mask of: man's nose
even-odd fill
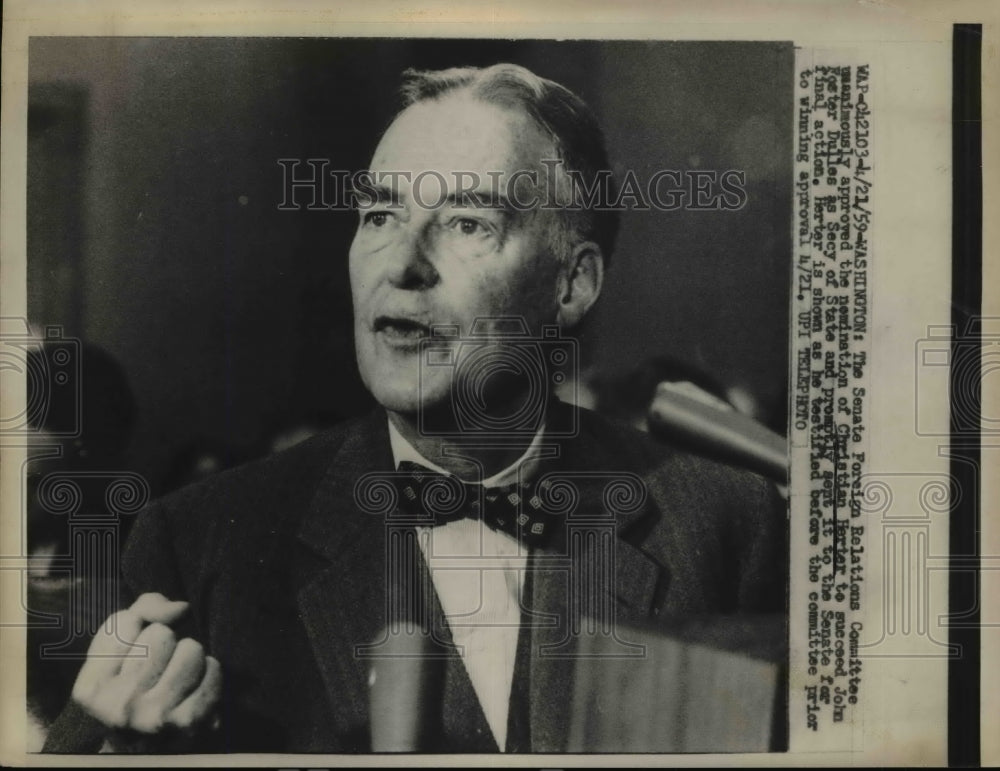
[[[429,219],[421,222],[412,221],[400,229],[398,241],[392,248],[391,262],[388,269],[388,279],[394,286],[404,289],[422,289],[435,285],[440,278],[433,262],[433,221]]]

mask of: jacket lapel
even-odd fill
[[[573,691],[577,667],[589,665],[581,655],[595,650],[586,635],[599,636],[601,649],[623,656],[639,656],[643,652],[616,633],[606,635],[607,627],[588,628],[583,616],[602,616],[613,626],[619,621],[644,618],[650,613],[663,571],[660,565],[625,538],[630,528],[657,512],[642,477],[624,468],[631,465],[584,429],[573,438],[561,443],[559,459],[540,477],[566,481],[577,493],[577,502],[568,516],[567,542],[551,549],[537,550],[532,556],[529,594],[525,616],[531,623],[529,678],[529,704],[532,752],[566,752],[574,698]],[[556,405],[556,420],[565,421],[571,406]]]
[[[362,511],[355,500],[355,483],[365,475],[376,470],[391,469],[391,456],[384,413],[377,409],[354,430],[349,432],[332,461],[312,500],[298,533],[299,540],[321,559],[304,561],[297,596],[299,611],[329,695],[339,733],[346,736],[366,733],[368,721],[367,679],[369,662],[361,658],[359,646],[372,643],[387,624],[387,590],[386,533],[384,517]]]

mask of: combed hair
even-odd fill
[[[414,103],[438,98],[455,91],[467,90],[484,102],[524,112],[552,139],[563,170],[575,172],[571,178],[575,207],[562,212],[570,247],[583,240],[591,240],[601,248],[606,265],[609,261],[619,227],[619,214],[602,195],[597,198],[598,208],[583,208],[579,179],[587,185],[599,184],[599,173],[608,174],[607,187],[610,196],[614,195],[614,185],[602,131],[593,113],[583,100],[564,86],[536,75],[526,68],[508,63],[500,63],[486,68],[462,67],[426,71],[409,68],[403,73],[400,91],[401,111]]]

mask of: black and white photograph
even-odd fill
[[[113,750],[139,742],[151,752],[479,752],[767,751],[784,742],[787,552],[786,456],[792,48],[789,43],[96,38],[32,38],[29,53],[28,317],[49,373],[63,350],[75,357],[69,404],[53,402],[38,428],[63,440],[61,454],[29,463],[33,614],[76,602],[96,616],[32,631],[29,698],[50,752]]]

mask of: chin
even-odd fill
[[[404,377],[400,370],[390,371],[375,371],[369,376],[363,376],[363,381],[378,403],[388,410],[405,415],[415,415],[421,410],[433,409],[437,404],[448,401],[448,386],[436,383],[420,383],[417,375]]]
[[[383,373],[376,373],[370,376],[362,375],[363,382],[378,403],[389,410],[402,413],[415,412],[419,407],[419,391],[415,384],[409,381],[402,383]]]

